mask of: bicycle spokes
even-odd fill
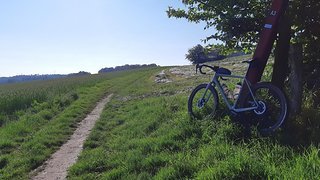
[[[267,86],[265,87],[260,87],[256,89],[255,88],[254,95],[258,104],[258,108],[254,110],[255,118],[254,116],[254,121],[258,124],[258,128],[263,131],[272,131],[279,127],[283,121],[284,117],[284,111],[283,98],[276,89]]]
[[[213,115],[215,111],[218,102],[217,99],[217,95],[211,86],[207,89],[207,85],[203,85],[205,84],[199,86],[194,90],[189,99],[188,105],[189,113],[194,117],[198,119],[202,119]]]

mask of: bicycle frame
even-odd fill
[[[228,107],[228,108],[230,111],[238,113],[248,111],[257,109],[259,106],[259,105],[255,98],[251,89],[251,86],[249,81],[243,76],[229,75],[216,73],[212,79],[212,80],[208,85],[204,94],[203,97],[204,98],[209,88],[209,86],[213,86],[213,87],[217,86],[218,90],[223,98],[224,101]],[[227,96],[224,91],[222,86],[219,80],[219,77],[233,78],[237,78],[242,80],[243,82],[242,84],[247,86],[250,94],[254,102],[254,105],[251,107],[237,108],[237,104],[239,99],[239,96],[238,96],[233,105],[229,102]],[[242,87],[240,91],[240,95],[242,90],[243,91],[244,88]],[[210,96],[207,98],[209,99],[211,95],[210,93]]]

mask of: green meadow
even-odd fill
[[[214,118],[198,120],[190,118],[187,112],[187,102],[189,94],[196,85],[210,81],[211,75],[195,75],[192,66],[174,67],[182,69],[181,74],[172,72],[173,67],[166,67],[150,68],[63,79],[0,86],[1,106],[9,110],[1,110],[2,124],[0,130],[0,179],[28,179],[31,171],[39,166],[66,141],[75,129],[78,122],[92,110],[98,100],[104,96],[113,93],[113,98],[106,106],[100,118],[85,143],[84,148],[77,162],[68,171],[68,179],[317,179],[320,175],[320,158],[316,127],[311,128],[320,113],[320,109],[311,109],[305,102],[303,114],[308,114],[307,120],[302,117],[287,123],[281,132],[271,137],[262,137],[253,131],[251,136],[247,137],[241,124],[233,120],[222,104]],[[239,59],[231,59],[228,64],[225,60],[218,63],[229,68],[241,73],[245,67],[237,66]],[[170,82],[162,83],[155,83],[155,77],[163,70]],[[268,69],[264,75],[265,81],[271,77]],[[188,70],[193,73],[183,75]]]

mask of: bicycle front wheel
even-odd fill
[[[281,126],[285,119],[287,114],[287,104],[285,96],[279,88],[275,86],[270,83],[259,83],[254,85],[252,89],[254,97],[255,97],[256,101],[259,105],[257,109],[253,110],[252,114],[253,114],[252,118],[253,122],[257,123],[257,127],[260,133],[264,135],[267,135],[273,132]]]
[[[218,106],[218,95],[216,91],[211,85],[205,84],[201,84],[194,89],[189,97],[188,104],[188,111],[191,117],[198,119],[203,119],[209,117],[213,117],[215,113]],[[207,88],[208,85],[208,90]]]

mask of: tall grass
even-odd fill
[[[95,75],[88,75],[76,77],[70,77],[58,79],[50,80],[29,82],[4,85],[0,85],[0,127],[4,124],[9,122],[13,120],[18,120],[21,115],[26,110],[39,103],[46,102],[50,104],[55,103],[55,101],[59,101],[66,97],[66,93],[75,97],[70,99],[76,99],[78,95],[77,94],[76,89],[84,87],[88,87],[93,86],[98,83],[106,80],[111,79],[123,74],[123,72],[119,72],[117,73],[111,73]],[[63,102],[66,103],[72,103],[70,102]],[[70,100],[65,99],[66,101]]]
[[[129,86],[139,81],[140,77],[148,76],[156,70],[152,69],[146,69],[138,71],[116,72],[94,77],[90,76],[82,78],[89,78],[87,82],[80,81],[86,79],[72,79],[70,83],[70,87],[66,84],[66,91],[60,94],[56,93],[53,99],[48,99],[43,102],[32,102],[30,107],[26,109],[23,113],[19,114],[17,121],[11,121],[0,128],[0,179],[27,179],[31,171],[43,163],[62,143],[66,141],[76,127],[78,122],[86,116],[91,110],[99,99],[106,94],[119,91],[119,87]],[[60,81],[57,85],[65,81]],[[50,93],[50,87],[47,92]]]
[[[85,149],[78,161],[69,171],[69,179],[190,179],[290,179],[314,179],[320,176],[320,163],[319,150],[315,147],[310,147],[300,154],[289,148],[267,138],[266,139],[255,137],[246,140],[237,138],[241,132],[237,125],[231,122],[229,117],[225,115],[214,119],[206,119],[201,121],[191,120],[186,112],[185,103],[187,99],[184,94],[164,97],[151,97],[138,100],[125,101],[114,99],[107,107],[102,117],[96,126],[89,139],[85,144]]]
[[[263,138],[255,134],[248,138],[242,138],[243,130],[223,111],[213,119],[192,120],[187,113],[187,100],[190,92],[183,90],[188,89],[192,85],[208,81],[208,76],[184,79],[168,84],[155,84],[147,78],[141,79],[133,85],[122,87],[116,94],[114,99],[107,106],[101,118],[96,125],[85,145],[79,160],[69,171],[68,179],[317,179],[320,175],[320,161],[319,146],[313,145],[299,151],[293,147],[285,145],[277,138]],[[131,98],[122,98],[130,95]],[[266,76],[271,76],[267,71]],[[141,97],[141,93],[147,94]]]
[[[295,122],[296,129],[292,129],[296,136],[287,136],[291,133],[281,134],[273,138],[262,138],[255,134],[248,138],[243,138],[241,127],[234,123],[224,110],[218,110],[219,114],[211,119],[196,120],[190,119],[187,113],[187,99],[192,88],[201,83],[210,81],[211,76],[195,76],[191,78],[185,78],[170,76],[175,82],[164,84],[157,84],[153,82],[155,73],[160,72],[163,68],[141,70],[115,73],[99,76],[88,76],[88,81],[82,79],[78,81],[74,79],[61,90],[56,86],[63,85],[62,81],[52,86],[42,93],[47,97],[29,101],[23,108],[13,110],[14,114],[19,117],[18,121],[11,121],[0,129],[0,179],[26,179],[30,171],[38,166],[65,141],[75,128],[75,124],[90,111],[96,101],[106,93],[114,93],[112,101],[108,104],[85,144],[84,149],[77,163],[69,169],[68,179],[238,179],[318,179],[320,175],[320,160],[319,145],[312,138],[319,137],[316,131],[318,125],[316,116],[320,114],[318,109],[310,109],[306,102],[303,113]],[[301,145],[303,140],[310,139],[312,145],[297,150],[282,140],[289,138]],[[272,65],[268,65],[264,75],[264,80],[270,80]],[[301,131],[304,127],[308,131]],[[45,85],[40,83],[39,87]],[[5,114],[10,114],[8,110]]]
[[[71,77],[59,79],[42,81],[29,82],[4,85],[0,85],[0,114],[11,114],[19,110],[25,109],[31,106],[31,104],[35,101],[39,102],[43,102],[56,96],[60,96],[71,90],[75,89],[79,87],[88,86],[93,85],[103,79],[103,75],[86,75],[88,76],[75,77]]]

